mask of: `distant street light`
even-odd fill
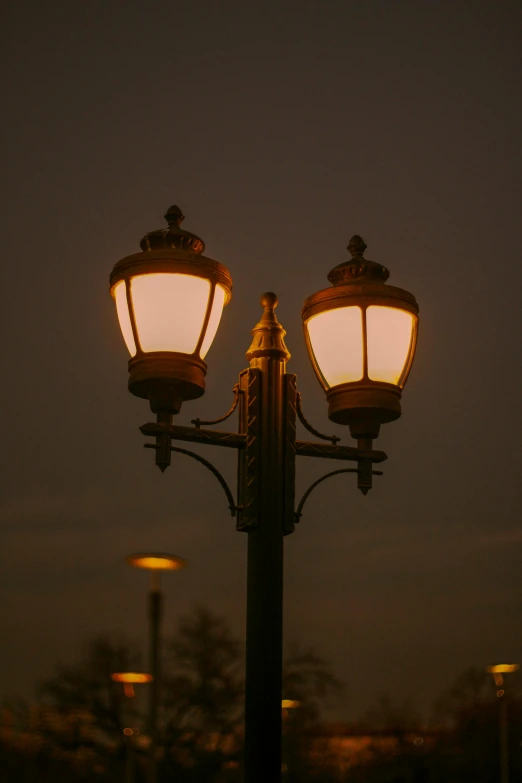
[[[149,665],[152,676],[150,683],[149,698],[149,732],[151,740],[149,774],[149,783],[156,783],[157,775],[157,751],[158,729],[157,725],[161,686],[160,655],[160,631],[163,602],[160,577],[161,571],[170,570],[179,570],[187,566],[187,561],[175,555],[160,553],[137,553],[127,556],[126,561],[130,566],[150,571],[151,579],[149,597]]]
[[[282,702],[282,709],[296,709],[300,707],[302,703],[298,700],[290,699],[283,699]]]
[[[124,688],[124,694],[133,703],[135,696],[134,684],[149,684],[152,680],[152,675],[141,672],[119,672],[111,674],[112,681],[123,683]],[[126,755],[125,783],[134,783],[135,776],[134,745],[133,736],[136,730],[131,726],[123,728],[123,733],[125,737]],[[125,710],[127,716],[132,719],[134,716],[134,709]]]
[[[334,286],[307,298],[302,313],[306,343],[315,372],[327,396],[329,419],[348,426],[358,446],[338,446],[339,437],[320,434],[304,417],[294,375],[285,372],[290,355],[284,341],[285,331],[276,318],[277,295],[270,293],[262,295],[263,316],[253,330],[253,340],[246,354],[250,366],[240,374],[232,407],[225,415],[214,421],[193,420],[194,428],[172,424],[183,403],[204,394],[207,367],[204,358],[215,336],[223,309],[231,299],[232,279],[226,267],[203,255],[204,241],[181,228],[183,217],[180,207],[171,207],[165,215],[169,228],[147,233],[140,243],[142,251],[117,262],[110,276],[110,291],[115,300],[121,329],[129,354],[129,391],[148,400],[157,420],[140,427],[143,434],[156,440],[146,446],[155,450],[157,466],[163,471],[170,465],[172,452],[184,454],[204,464],[222,484],[232,515],[238,516],[237,529],[248,533],[247,623],[245,717],[245,778],[248,783],[276,783],[281,774],[283,536],[292,533],[311,491],[326,479],[340,473],[356,473],[359,488],[365,495],[372,486],[373,464],[386,460],[386,453],[372,449],[372,440],[378,436],[381,424],[395,420],[401,415],[400,398],[412,364],[417,338],[418,306],[412,294],[386,284],[388,269],[363,257],[366,245],[360,236],[353,236],[348,247],[352,258],[334,268],[327,277]],[[237,502],[221,473],[201,455],[172,445],[172,439],[227,447],[238,450],[238,483]],[[333,470],[314,482],[295,507],[295,456],[355,461],[358,467]],[[239,407],[239,432],[221,432],[203,428],[224,421]],[[296,440],[296,417],[311,434],[327,443]]]
[[[499,733],[500,755],[500,783],[509,783],[509,752],[508,729],[508,702],[504,680],[504,675],[517,671],[519,668],[519,664],[495,664],[487,667],[486,671],[492,674],[497,688],[497,697],[499,700]]]

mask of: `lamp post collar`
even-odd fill
[[[278,301],[277,295],[271,292],[266,292],[261,297],[260,302],[264,309],[263,315],[258,323],[252,331],[253,339],[246,356],[249,361],[256,358],[265,357],[273,357],[278,358],[286,362],[290,359],[290,354],[285,344],[284,339],[286,332],[282,326],[278,321],[275,311]]]
[[[167,211],[164,217],[168,224],[168,228],[149,232],[144,236],[140,243],[140,247],[144,251],[173,248],[198,254],[202,254],[205,249],[205,244],[201,238],[194,234],[185,230],[180,227],[184,217],[182,211],[177,205],[173,205]]]
[[[358,235],[353,235],[348,245],[348,249],[351,255],[351,259],[340,264],[330,271],[328,275],[328,280],[335,286],[344,285],[366,281],[385,283],[389,276],[389,270],[381,264],[375,262],[364,258],[364,252],[367,246],[362,237]]]

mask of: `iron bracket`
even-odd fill
[[[361,471],[357,468],[350,468],[346,469],[341,469],[327,473],[311,484],[302,497],[298,505],[294,515],[295,523],[299,522],[302,516],[303,508],[309,496],[318,485],[327,479],[338,474],[349,473],[355,473],[360,474]],[[382,475],[382,471],[375,471],[371,470],[372,475]]]
[[[220,483],[226,495],[231,514],[237,517],[237,530],[249,532],[259,525],[259,489],[261,374],[259,369],[249,367],[241,373],[234,389],[235,398],[232,407],[223,417],[212,421],[193,419],[194,427],[175,425],[168,421],[150,422],[139,428],[144,436],[153,436],[156,442],[145,446],[156,450],[156,463],[163,472],[169,464],[173,451],[192,457],[209,469]],[[388,458],[385,452],[371,449],[371,440],[359,440],[358,447],[340,446],[338,436],[324,436],[309,424],[301,410],[301,395],[297,390],[296,375],[285,373],[283,381],[284,404],[282,458],[284,485],[284,507],[283,530],[285,535],[293,532],[295,523],[299,521],[306,500],[315,487],[327,478],[340,473],[356,472],[358,479],[358,487],[365,495],[371,487],[373,475],[382,475],[380,471],[372,471],[372,464],[382,462]],[[170,445],[174,440],[238,449],[238,472],[237,503],[235,503],[230,488],[217,468],[198,454]],[[358,462],[357,468],[335,470],[325,475],[311,485],[294,512],[296,460],[297,456]],[[201,426],[217,424],[230,417],[239,408],[239,432],[229,432],[206,429]],[[330,443],[310,442],[296,440],[296,417],[313,434]]]
[[[334,445],[341,440],[339,436],[330,436],[322,434],[311,425],[306,418],[302,410],[302,395],[297,391],[296,398],[296,412],[300,422],[312,434],[321,439],[329,441]]]
[[[234,412],[238,406],[240,394],[244,393],[240,388],[238,382],[233,388],[234,396],[234,400],[232,405],[230,409],[221,417],[217,419],[213,420],[202,420],[198,418],[191,420],[191,423],[198,429],[203,425],[211,426],[222,422],[228,419]]]
[[[216,467],[209,461],[197,454],[189,450],[171,446],[170,451],[183,454],[192,458],[204,465],[216,478],[222,487],[226,495],[228,502],[228,506],[231,512],[231,516],[235,517],[239,508],[235,502],[231,491],[225,479]],[[155,444],[145,444],[145,448],[156,449],[159,447]]]

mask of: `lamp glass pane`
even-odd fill
[[[204,322],[210,291],[210,282],[203,278],[182,274],[156,273],[132,277],[131,282],[131,291],[137,330],[143,352],[164,351],[180,352],[191,354],[196,348]]]
[[[329,387],[360,380],[363,376],[363,343],[362,312],[359,306],[351,306],[328,310],[310,318],[307,324],[308,331],[315,359],[326,382]]]
[[[210,347],[214,339],[220,322],[225,300],[225,291],[220,285],[216,285],[213,304],[211,313],[205,336],[202,343],[200,354],[202,359],[204,358]]]
[[[126,293],[126,285],[125,281],[121,281],[115,286],[114,293],[118,318],[122,334],[128,350],[131,356],[136,355],[136,347],[131,324],[128,307]]]
[[[381,306],[369,306],[366,311],[367,327],[368,375],[370,379],[394,384],[398,384],[405,365],[409,357],[412,336],[413,322],[413,317],[411,313],[399,309]]]

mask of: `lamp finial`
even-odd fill
[[[367,246],[363,239],[360,235],[353,235],[347,247],[352,257],[361,258],[366,250]]]
[[[249,360],[265,356],[275,356],[286,362],[290,358],[290,354],[284,342],[285,330],[279,322],[275,313],[275,309],[278,303],[278,298],[274,292],[266,292],[260,297],[260,302],[264,310],[260,320],[252,331],[253,339],[246,355]]]
[[[174,226],[179,227],[185,218],[183,214],[181,209],[176,205],[172,205],[167,211],[164,216],[170,228]]]

